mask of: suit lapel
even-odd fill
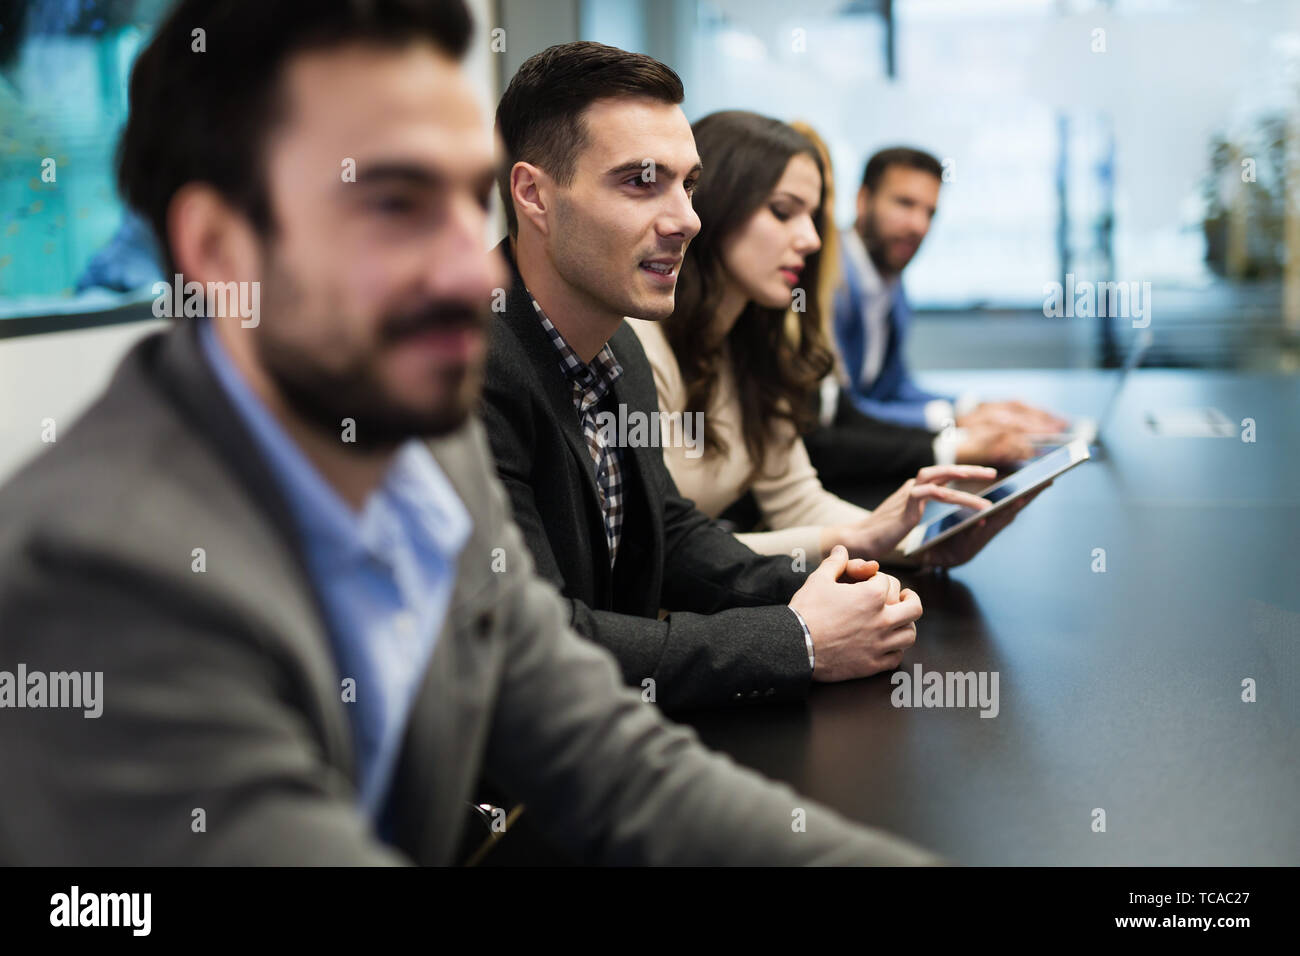
[[[891,308],[891,319],[890,326],[894,338],[900,342],[903,338],[911,315],[910,306],[907,301],[901,281],[898,285]]]
[[[835,324],[842,361],[851,386],[856,390],[861,390],[862,367],[865,353],[865,317],[862,306],[861,278],[858,272],[857,264],[849,250],[847,240],[840,243],[843,274],[843,284],[840,290],[835,319]]]
[[[432,656],[408,716],[401,753],[393,777],[390,793],[394,838],[399,845],[414,848],[419,862],[447,862],[453,857],[459,829],[445,825],[447,820],[460,820],[477,774],[494,699],[493,674],[485,613],[475,595],[483,579],[465,564],[464,554],[457,572],[454,595]],[[475,547],[471,557],[481,560],[484,550]],[[435,767],[426,757],[436,753],[440,759]]]
[[[419,862],[450,862],[461,832],[445,822],[462,819],[481,765],[495,699],[499,660],[492,615],[496,574],[484,560],[494,543],[485,539],[486,532],[477,522],[459,557],[451,602],[423,681],[412,704],[391,791],[394,836],[401,845],[415,848]],[[429,444],[442,470],[472,514],[480,514],[482,458],[476,453],[467,427]],[[440,755],[436,767],[426,759],[431,752]]]
[[[303,663],[317,696],[313,703],[340,701],[340,685],[323,605],[313,583],[289,507],[234,406],[230,403],[201,352],[197,323],[184,320],[164,336],[158,368],[159,381],[176,408],[194,424],[196,433],[208,441],[283,542],[289,554],[292,568],[315,614],[311,631],[285,631],[285,639],[299,643],[297,658]],[[357,779],[351,726],[341,705],[320,708],[321,729],[327,745],[354,783]]]
[[[663,510],[661,501],[656,507],[657,498],[650,490],[657,486],[650,480],[655,466],[663,467],[662,446],[624,444],[622,458],[624,473],[624,512],[625,529],[633,513],[633,491],[639,487],[641,491],[640,499],[651,534],[649,555],[662,555],[664,546]],[[649,414],[658,414],[659,408],[656,393],[653,405],[648,405],[644,399],[637,395],[636,369],[619,354],[619,349],[615,348],[615,355],[625,370],[612,389],[616,404],[625,406],[629,411],[643,411]],[[635,336],[625,322],[620,331]],[[658,456],[658,461],[652,460],[651,455]],[[665,439],[661,430],[660,443]]]
[[[889,395],[896,391],[902,379],[903,367],[901,349],[905,334],[909,313],[900,283],[889,309],[886,326],[889,338],[887,343],[881,371],[872,394]]]
[[[521,283],[512,296],[512,304],[521,299],[526,311],[521,309],[514,319],[516,332],[524,342],[527,353],[536,366],[547,400],[548,411],[578,464],[589,503],[599,512],[599,499],[592,459],[573,401],[572,385],[564,375],[554,348],[536,315],[526,292]]]
[[[535,369],[544,394],[548,413],[563,437],[580,475],[590,520],[598,530],[606,559],[592,562],[599,572],[603,566],[605,575],[597,584],[599,589],[608,585],[608,547],[604,531],[604,522],[591,454],[573,403],[572,385],[561,369],[558,353],[538,317],[525,285],[509,254],[508,243],[504,241],[497,247],[509,265],[514,279],[501,320],[505,321],[519,340],[527,357]],[[592,547],[597,543],[593,534]]]

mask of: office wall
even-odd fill
[[[504,31],[505,49],[496,55],[497,82],[502,89],[524,61],[535,53],[552,45],[577,39],[580,27],[580,5],[578,0],[498,0],[501,27]]]
[[[45,447],[42,441],[43,421],[53,419],[56,440],[106,384],[121,357],[140,337],[164,325],[162,321],[147,321],[85,330],[36,335],[0,341],[0,436],[0,480],[6,479],[18,466]],[[87,475],[87,482],[93,481],[93,475]]]

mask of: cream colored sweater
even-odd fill
[[[730,366],[723,369],[706,419],[710,428],[718,431],[729,447],[725,457],[703,451],[702,435],[686,431],[694,450],[681,441],[673,448],[667,440],[662,443],[665,462],[682,495],[693,500],[699,510],[715,518],[749,491],[753,491],[768,531],[736,535],[739,540],[760,554],[791,554],[800,548],[811,566],[822,558],[820,539],[823,526],[853,523],[871,513],[832,494],[823,487],[800,438],[787,445],[784,439],[795,431],[789,422],[779,422],[775,442],[762,471],[747,484],[752,464],[741,434],[741,414]],[[683,413],[686,405],[686,389],[676,358],[658,322],[627,319],[643,345],[654,373],[660,409],[666,413]]]

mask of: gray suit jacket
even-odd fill
[[[615,863],[917,863],[934,859],[900,840],[855,825],[703,748],[690,730],[673,725],[621,683],[609,653],[572,633],[556,590],[535,576],[475,422],[433,444],[436,457],[474,517],[474,531],[460,559],[451,610],[413,706],[392,788],[392,842],[380,841],[358,808],[351,729],[320,608],[282,500],[199,352],[192,323],[143,340],[125,360],[106,392],[76,425],[0,491],[0,671],[103,672],[102,716],[87,719],[79,709],[0,709],[0,862],[15,864],[441,864],[451,861],[473,785],[482,770],[527,802],[535,825],[582,860]],[[206,571],[194,571],[195,548],[205,549]],[[507,563],[503,574],[492,571],[496,548]],[[806,811],[805,833],[791,826]]]

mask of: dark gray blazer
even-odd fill
[[[916,476],[917,470],[934,464],[933,436],[929,431],[876,420],[857,409],[848,391],[842,388],[838,392],[834,418],[828,426],[817,426],[803,438],[811,461],[824,487],[838,495],[845,489],[855,490],[872,483],[901,483]]]
[[[511,262],[514,284],[507,292],[504,312],[493,318],[482,411],[496,467],[539,573],[563,592],[573,628],[613,652],[628,683],[640,687],[646,678],[653,678],[657,702],[668,711],[740,701],[765,701],[806,696],[811,677],[803,630],[786,604],[805,579],[788,556],[758,556],[680,496],[658,447],[630,446],[623,449],[624,522],[617,561],[611,571],[593,464],[556,351],[537,316],[521,278]],[[652,369],[634,332],[624,323],[609,343],[624,371],[606,400],[611,411],[625,404],[629,413],[657,414],[659,409]],[[674,612],[658,621],[660,607]],[[508,246],[498,247],[509,261]]]
[[[319,604],[287,516],[261,460],[201,357],[191,323],[139,343],[89,412],[0,491],[0,670],[103,672],[103,714],[94,720],[73,709],[0,709],[0,862],[12,864],[439,864],[451,861],[474,781],[483,770],[526,801],[535,824],[582,860],[620,863],[915,863],[933,859],[904,842],[854,825],[704,749],[691,731],[673,725],[621,684],[611,657],[567,628],[569,610],[536,575],[491,468],[481,429],[475,422],[432,444],[435,456],[474,518],[474,530],[460,560],[450,612],[414,703],[393,784],[391,844],[378,840],[358,808],[351,729]],[[206,572],[192,571],[193,548],[206,550]],[[807,810],[806,833],[791,829],[796,807]],[[492,571],[495,548],[503,548],[506,572]]]

